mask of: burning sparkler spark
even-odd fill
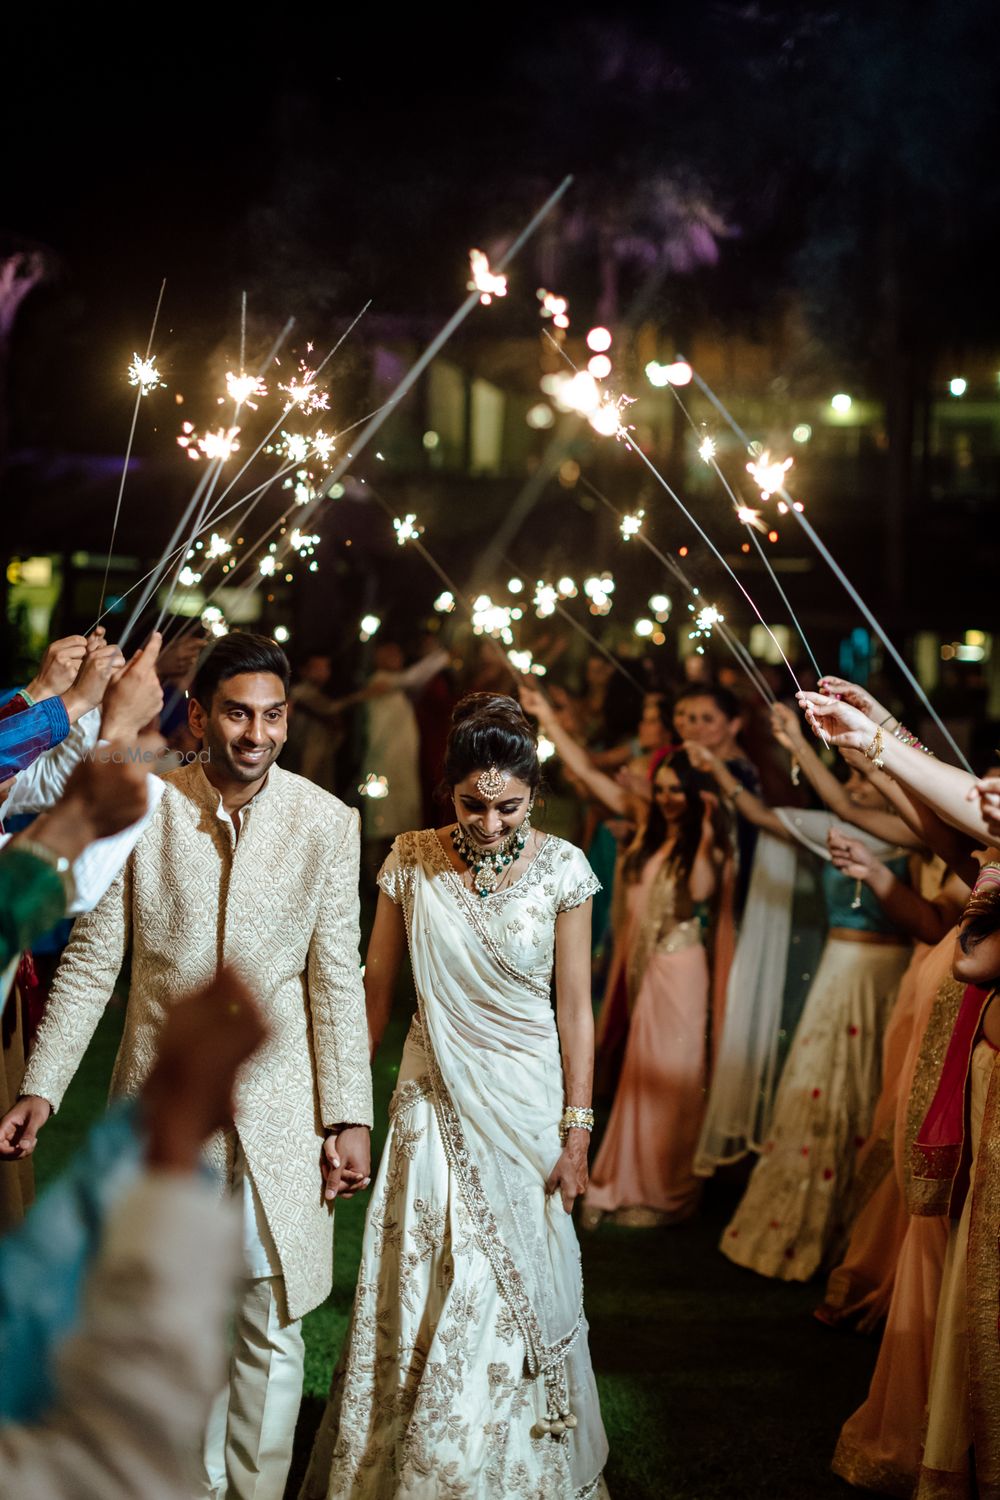
[[[608,615],[612,607],[612,596],[615,590],[615,581],[611,573],[605,572],[600,577],[592,576],[586,579],[583,586],[584,592],[590,601],[590,613],[598,615]]]
[[[482,594],[474,601],[471,620],[474,633],[478,635],[487,634],[502,641],[507,645],[513,645],[514,638],[511,627],[515,612],[509,607],[497,604],[488,595]]]
[[[510,650],[508,654],[508,659],[515,669],[523,675],[545,676],[547,670],[545,666],[534,662],[531,652],[527,650],[520,651]]]
[[[626,437],[630,427],[622,422],[622,415],[636,399],[623,394],[616,398],[606,398],[588,418],[590,425],[602,436],[613,436],[620,440]]]
[[[134,353],[128,372],[128,380],[131,385],[138,387],[140,396],[146,396],[154,389],[160,386],[165,386],[156,367],[156,357],[142,358],[138,353]]]
[[[554,743],[544,736],[539,736],[536,747],[536,751],[538,759],[542,764],[552,758],[556,753],[556,747]]]
[[[216,606],[208,605],[201,613],[201,623],[210,634],[215,637],[222,637],[228,633],[228,627],[221,609]]]
[[[443,591],[434,601],[434,608],[437,613],[451,613],[455,608],[456,601],[453,594],[449,591]]]
[[[541,316],[546,319],[551,319],[554,327],[565,330],[569,327],[568,300],[542,288],[538,288],[537,296],[541,304]]]
[[[394,517],[393,524],[396,533],[397,543],[402,546],[409,541],[416,540],[424,530],[423,526],[418,524],[415,513],[409,513],[402,519]]]
[[[335,437],[326,434],[320,429],[313,435],[312,442],[314,454],[324,466],[328,465],[335,447]]]
[[[270,554],[260,559],[258,566],[261,576],[266,577],[274,577],[276,570],[276,558]]]
[[[724,622],[724,616],[717,606],[711,605],[705,605],[696,613],[693,623],[694,628],[689,633],[689,640],[700,641],[710,639],[715,626]],[[704,646],[699,644],[696,648],[698,654],[704,654]],[[694,613],[695,605],[689,605],[689,609]]]
[[[623,539],[628,540],[640,533],[645,514],[645,510],[641,509],[633,514],[627,514],[623,516],[620,525],[620,529]]]
[[[295,527],[289,535],[289,545],[297,552],[309,556],[313,555],[316,546],[320,541],[320,535],[304,533]]]
[[[229,542],[217,533],[213,532],[205,552],[206,560],[213,560],[226,555],[232,550]]]
[[[259,409],[253,397],[263,397],[267,395],[267,387],[265,382],[255,375],[243,373],[238,375],[233,371],[226,371],[227,392],[237,407],[246,404],[253,410]]]
[[[279,385],[278,389],[286,394],[287,399],[285,407],[286,412],[296,406],[306,414],[328,409],[329,396],[326,390],[316,387],[316,372],[300,362],[299,372],[301,377]]]
[[[495,274],[491,271],[488,258],[481,250],[473,249],[469,252],[471,279],[468,283],[468,289],[478,291],[480,295],[480,302],[484,305],[489,305],[494,297],[504,297],[507,292],[507,276],[502,274]]]
[[[381,618],[372,614],[366,614],[360,622],[359,637],[362,642],[366,642],[376,634],[380,627],[381,623]]]
[[[708,465],[715,458],[717,450],[715,440],[709,436],[705,436],[699,445],[698,450],[699,457]]]
[[[760,511],[749,506],[741,505],[736,508],[736,514],[738,519],[742,524],[751,526],[762,532],[767,532],[767,525],[761,519]]]
[[[761,498],[766,501],[783,488],[787,472],[792,467],[794,460],[790,457],[780,462],[771,458],[770,451],[766,449],[747,463],[746,468],[761,491]]]
[[[389,784],[386,776],[369,773],[362,784],[358,788],[359,794],[375,800],[384,799],[389,793]]]
[[[185,451],[188,458],[196,460],[203,456],[209,459],[224,462],[240,447],[237,437],[241,430],[237,425],[228,429],[220,427],[217,431],[209,431],[199,437],[192,424],[186,421],[182,426],[182,434],[177,438],[177,442]]]
[[[536,615],[539,619],[546,618],[555,613],[558,600],[558,595],[556,590],[542,581],[538,581],[533,601],[536,611]]]

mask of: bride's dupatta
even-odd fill
[[[435,1111],[449,1160],[502,1294],[523,1338],[529,1374],[544,1376],[550,1420],[562,1418],[570,1411],[565,1359],[582,1327],[582,1273],[575,1231],[558,1192],[547,1198],[543,1187],[560,1154],[559,1124],[564,1104],[561,1062],[548,981],[518,971],[483,921],[485,903],[462,883],[432,830],[416,839],[415,860],[405,877],[413,882],[403,903],[419,1014],[427,1045]]]

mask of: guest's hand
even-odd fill
[[[70,721],[74,722],[86,712],[100,705],[111,679],[125,661],[118,645],[101,645],[86,653],[74,683],[62,696]]]
[[[708,774],[715,775],[722,764],[711,750],[697,742],[687,740],[683,742],[682,747],[694,769]]]
[[[770,709],[770,722],[773,736],[782,747],[794,755],[804,740],[799,716],[792,708],[785,704],[777,702]]]
[[[521,706],[526,714],[538,720],[540,724],[545,725],[550,719],[552,712],[551,707],[540,690],[524,679],[520,679],[518,691]]]
[[[797,696],[812,730],[820,737],[827,736],[833,745],[865,751],[875,736],[877,726],[859,710],[846,702],[817,693],[801,692]]]
[[[104,696],[101,729],[102,738],[109,740],[131,740],[158,717],[163,703],[163,694],[157,667],[162,638],[160,632],[154,632],[145,646],[135,653],[128,663],[117,670]]]
[[[87,652],[88,640],[80,635],[72,635],[52,641],[45,651],[39,671],[27,688],[32,699],[37,702],[66,693],[73,685]]]
[[[888,717],[888,710],[864,688],[859,685],[838,677],[827,675],[820,679],[818,686],[821,693],[839,699],[856,708],[867,717],[878,723]]]
[[[579,1128],[569,1129],[562,1152],[545,1186],[545,1193],[550,1196],[559,1191],[565,1211],[571,1214],[576,1198],[586,1192],[589,1180],[588,1159],[591,1132]]]
[[[187,680],[192,675],[201,651],[207,643],[208,637],[199,633],[189,634],[181,633],[159,651],[156,662],[156,669],[159,680],[178,685],[186,685]]]
[[[1000,779],[993,777],[985,777],[974,782],[967,795],[967,800],[971,802],[978,801],[980,814],[992,839],[1000,841]]]
[[[828,833],[827,842],[833,864],[839,870],[850,878],[868,883],[876,871],[878,863],[868,848],[860,841],[849,836],[842,829],[832,828]]]
[[[329,1203],[338,1198],[352,1198],[357,1191],[368,1187],[371,1176],[371,1149],[370,1132],[367,1126],[351,1125],[341,1127],[331,1133],[324,1142],[320,1161],[324,1199]]]

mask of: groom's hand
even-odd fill
[[[352,1198],[357,1191],[369,1187],[371,1171],[371,1151],[370,1132],[367,1126],[343,1125],[334,1128],[325,1140],[321,1156],[321,1169],[324,1185],[324,1199],[330,1203],[337,1198]]]

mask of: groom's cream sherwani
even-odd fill
[[[359,963],[359,837],[357,813],[300,777],[272,766],[264,787],[242,811],[239,837],[199,764],[168,775],[165,794],[125,868],[93,911],[78,919],[55,980],[22,1089],[59,1106],[113,989],[127,952],[131,949],[131,975],[125,1029],[112,1080],[113,1094],[135,1094],[150,1068],[165,1011],[178,996],[207,982],[223,960],[237,965],[260,1000],[272,1037],[250,1064],[237,1088],[235,1117],[238,1136],[281,1263],[289,1318],[297,1319],[327,1298],[332,1283],[332,1215],[323,1202],[319,1163],[325,1128],[340,1123],[372,1124],[372,1097],[362,979]],[[235,1141],[231,1135],[211,1142],[210,1159],[226,1175],[232,1168]]]

